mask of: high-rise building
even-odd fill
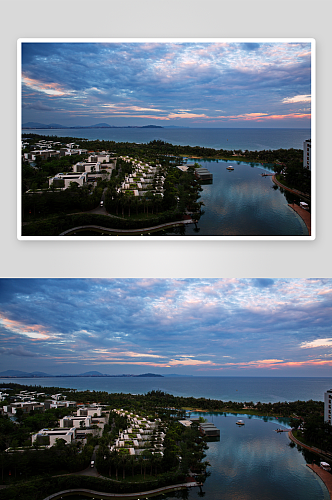
[[[331,410],[332,402],[332,389],[331,389],[324,393],[324,421],[330,423],[328,424],[332,425],[332,419],[331,414],[332,408]]]
[[[308,168],[306,169],[311,170],[311,139],[304,141],[303,146],[303,168]]]

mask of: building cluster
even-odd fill
[[[132,158],[127,156],[125,157],[120,156],[120,159],[132,165],[133,169],[132,173],[126,176],[117,192],[130,193],[135,196],[140,197],[144,196],[148,191],[156,195],[164,196],[164,186],[165,178],[160,171],[161,165],[157,163],[155,167]]]
[[[69,401],[61,394],[56,394],[48,398],[46,394],[42,392],[22,390],[14,396],[10,396],[1,392],[0,395],[10,401],[7,405],[2,406],[1,411],[2,413],[15,421],[16,416],[19,409],[26,413],[33,411],[43,412],[48,409],[53,408],[68,408],[68,415],[60,419],[58,427],[51,429],[46,428],[39,431],[31,436],[31,442],[47,447],[51,447],[55,444],[57,439],[63,439],[66,443],[70,443],[76,440],[86,440],[87,434],[100,435],[106,423],[108,423],[109,413],[105,409],[105,405],[93,404],[89,405],[79,404],[74,401]],[[42,403],[36,399],[43,399]]]
[[[108,413],[103,411],[103,405],[88,405],[90,406],[81,405],[74,414],[66,416],[59,420],[59,427],[51,429],[46,428],[42,429],[32,436],[32,444],[35,443],[42,446],[51,447],[55,445],[57,439],[62,439],[67,443],[71,443],[76,440],[85,441],[87,434],[100,435],[106,423],[108,423]]]
[[[131,455],[141,455],[146,450],[150,450],[152,454],[163,455],[165,434],[166,430],[160,419],[156,419],[153,421],[132,413],[121,410],[113,410],[118,414],[127,418],[129,424],[127,429],[121,431],[115,441],[114,445],[110,447],[111,451],[115,450],[121,453],[125,453]]]
[[[46,160],[49,158],[59,158],[65,156],[77,155],[86,154],[88,150],[80,148],[78,144],[70,143],[63,146],[61,142],[57,142],[49,140],[43,140],[43,139],[34,144],[32,150],[24,153],[24,159],[28,161],[35,161],[37,157],[41,157],[41,159]],[[27,139],[22,139],[22,149],[30,148],[31,147]]]
[[[8,394],[2,394],[6,399],[10,401],[9,404],[5,405],[1,408],[2,413],[11,416],[15,416],[19,408],[24,413],[28,413],[31,411],[44,411],[51,408],[62,408],[66,407],[71,408],[76,407],[76,402],[68,401],[64,398],[60,400],[62,396],[58,394],[57,395],[53,395],[48,399],[44,393],[40,393],[36,391],[21,391],[14,396],[8,396]],[[37,401],[41,398],[45,398],[43,402]]]
[[[63,145],[59,142],[55,142],[50,140],[41,140],[33,145],[33,149],[29,152],[23,153],[24,160],[28,161],[32,167],[38,156],[43,160],[51,158],[60,158],[64,156],[81,155],[87,155],[86,161],[80,161],[73,165],[72,172],[68,172],[64,173],[60,172],[53,177],[48,178],[49,188],[53,188],[59,190],[64,190],[70,187],[71,183],[75,183],[80,186],[97,181],[100,178],[104,178],[110,175],[116,166],[117,158],[111,153],[105,151],[99,152],[95,152],[80,148],[79,144],[71,143]],[[26,139],[22,139],[22,150],[31,147]]]

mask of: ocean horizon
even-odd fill
[[[145,394],[153,390],[159,390],[177,396],[213,399],[225,401],[263,403],[271,403],[287,401],[307,400],[324,401],[324,392],[332,388],[332,377],[275,377],[211,376],[131,377],[84,377],[68,376],[70,377],[24,378],[0,378],[0,384],[6,384],[13,383],[46,387],[70,388],[78,390],[103,391],[110,393]]]
[[[302,149],[304,141],[311,138],[311,128],[260,128],[255,128],[118,128],[98,128],[56,129],[22,129],[22,135],[32,133],[45,136],[68,137],[78,138],[89,140],[99,140],[121,142],[147,143],[154,140],[161,140],[175,145],[186,146],[198,146],[207,148],[231,150],[237,149],[253,151],[283,149]]]

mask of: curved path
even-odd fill
[[[317,465],[318,464],[306,464],[310,469],[317,474],[324,483],[327,488],[330,495],[331,500],[332,500],[332,476],[330,472],[326,471]],[[298,445],[309,450],[310,451],[318,455],[325,456],[325,452],[314,447],[309,447],[311,446],[306,445],[298,440],[293,436],[292,431],[288,431],[288,438]]]
[[[310,196],[309,196],[305,193],[302,192],[288,187],[284,185],[279,181],[276,179],[276,175],[274,174],[272,177],[272,181],[277,185],[290,192],[298,196],[305,198],[305,199],[310,200]]]
[[[306,210],[305,210],[298,205],[294,203],[287,205],[291,208],[301,217],[305,224],[307,228],[309,235],[310,237],[311,235],[311,214]]]
[[[177,485],[161,487],[153,490],[149,490],[144,492],[132,493],[113,493],[101,492],[93,490],[81,488],[75,489],[64,490],[51,495],[45,498],[44,500],[55,500],[62,497],[60,495],[79,494],[84,494],[100,496],[104,498],[132,499],[145,498],[149,496],[153,496],[168,491],[176,491],[187,488],[192,487],[201,486],[201,483],[193,482],[183,483]]]
[[[131,234],[137,234],[161,229],[181,225],[194,223],[193,219],[188,219],[166,223],[155,226],[145,228],[133,229],[120,229],[108,228],[101,226],[94,225],[90,225],[78,226],[62,232],[59,236],[67,235],[75,231],[86,229],[95,229],[110,233]]]

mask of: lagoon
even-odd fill
[[[202,488],[203,496],[198,488],[193,488],[180,492],[152,497],[158,500],[170,500],[176,498],[193,500],[204,496],[208,500],[330,500],[328,491],[324,484],[306,465],[306,459],[311,463],[313,456],[307,453],[303,455],[302,451],[297,449],[288,438],[287,432],[277,433],[274,429],[281,428],[290,428],[285,421],[271,418],[248,416],[239,416],[246,424],[240,427],[236,425],[238,417],[234,414],[203,413],[207,419],[220,429],[220,440],[209,441],[206,459],[212,465],[207,469],[212,473],[206,480]],[[87,497],[75,496],[69,500],[82,500]],[[190,416],[199,416],[199,413],[193,414]]]
[[[213,175],[213,184],[202,184],[201,200],[204,204],[203,208],[204,212],[196,228],[193,224],[184,227],[153,233],[162,236],[308,236],[308,231],[303,221],[288,204],[294,201],[298,204],[302,200],[295,196],[283,191],[273,183],[272,176],[262,177],[262,173],[272,173],[269,168],[261,164],[236,161],[210,160],[197,160],[199,164],[208,169]],[[228,165],[235,168],[231,171],[227,170]]]

